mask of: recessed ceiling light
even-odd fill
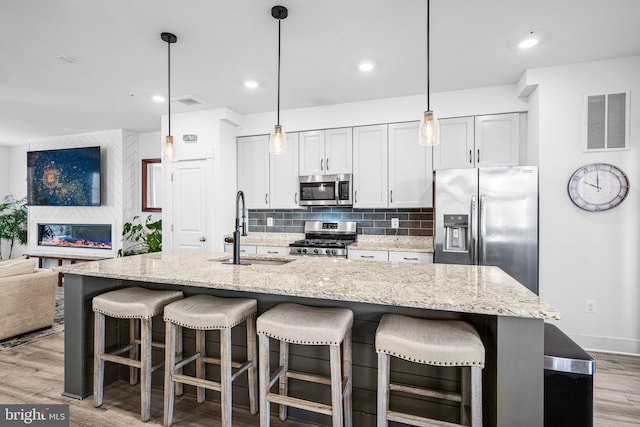
[[[530,31],[525,39],[520,42],[519,44],[519,48],[525,49],[530,48],[534,46],[538,43],[538,39],[535,31]]]
[[[245,80],[244,83],[244,85],[246,88],[253,89],[257,88],[259,85],[257,81],[253,80]]]
[[[364,72],[368,72],[373,70],[375,68],[375,64],[372,62],[366,61],[368,62],[363,62],[358,65],[359,70]]]
[[[165,101],[165,97],[160,95],[155,95],[153,96],[152,97],[153,101],[160,103]]]

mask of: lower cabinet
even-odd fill
[[[288,255],[289,253],[289,248],[288,246],[284,247],[278,246],[257,246],[256,248],[256,252],[257,254],[268,255]]]
[[[391,261],[402,262],[425,263],[433,263],[433,253],[427,252],[399,251],[373,250],[348,250],[348,259],[375,261]]]
[[[254,245],[242,245],[241,243],[240,248],[240,252],[243,254],[256,254],[257,252],[257,247]],[[227,252],[232,253],[233,251],[233,244],[225,244],[224,247],[224,251]]]

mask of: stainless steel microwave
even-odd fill
[[[299,206],[348,206],[352,205],[352,174],[341,174],[337,175],[323,175],[299,176],[300,189],[300,193]]]

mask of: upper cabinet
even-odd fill
[[[388,207],[388,184],[387,177],[388,157],[387,150],[388,144],[387,125],[372,125],[353,128],[353,195],[355,208]]]
[[[445,119],[440,120],[440,144],[433,148],[433,166],[434,170],[454,168],[468,168],[488,166],[513,166],[519,164],[520,133],[519,124],[520,120],[518,112],[517,113],[501,114]]]
[[[280,155],[269,155],[268,145],[269,135],[246,137],[237,138],[238,168],[238,190],[242,190],[245,195],[246,209],[259,209],[274,208],[287,209],[298,208],[298,133],[287,133],[287,153]]]
[[[352,173],[353,169],[352,162],[352,128],[340,128],[338,129],[332,129],[315,131],[301,132],[299,146],[299,175],[315,175]]]
[[[418,137],[419,121],[404,123],[388,124],[388,178],[389,192],[388,207],[432,207],[432,152],[431,148],[419,145]]]

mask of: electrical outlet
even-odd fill
[[[267,220],[267,226],[271,227],[272,225],[273,227],[273,219],[272,217],[268,217]]]
[[[593,314],[597,313],[597,307],[596,300],[592,299],[585,299],[585,312]]]
[[[394,228],[399,228],[399,218],[392,218],[391,221],[391,227]]]

